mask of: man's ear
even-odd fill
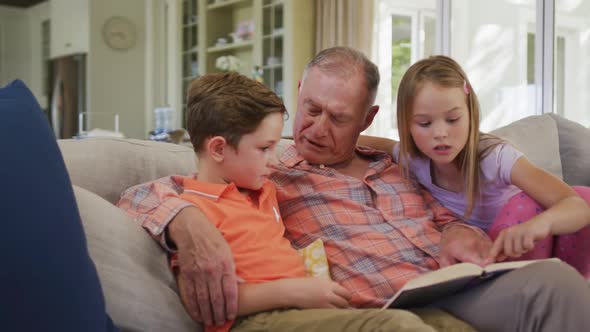
[[[298,80],[298,83],[297,88],[298,94],[299,94],[301,87],[302,83],[301,80]]]
[[[222,162],[224,159],[224,152],[228,145],[226,139],[221,136],[215,136],[208,139],[206,145],[206,152],[212,160],[218,162]]]
[[[377,105],[372,105],[366,114],[365,121],[362,131],[366,130],[372,123],[375,117],[379,110],[379,106]]]

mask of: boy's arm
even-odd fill
[[[247,283],[239,285],[238,316],[248,315],[254,313],[284,308],[347,308],[351,295],[347,290],[338,284],[326,278],[319,278],[306,277],[302,278],[289,278],[276,280],[260,283]]]

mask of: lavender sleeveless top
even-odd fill
[[[468,224],[478,227],[485,231],[493,222],[497,213],[508,200],[515,194],[522,190],[512,184],[511,179],[512,168],[514,164],[524,154],[508,144],[499,144],[481,161],[480,166],[481,177],[480,200],[476,200],[476,204],[468,220],[462,218],[467,206],[466,195],[462,192],[456,193],[439,187],[432,182],[430,159],[426,158],[414,158],[410,160],[410,169],[424,187],[440,202]],[[399,162],[399,144],[396,144],[393,150],[394,161]]]

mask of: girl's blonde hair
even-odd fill
[[[480,161],[497,145],[503,142],[500,138],[487,134],[483,134],[479,131],[480,119],[480,109],[478,99],[465,73],[458,63],[449,57],[438,55],[421,60],[412,65],[405,73],[400,83],[397,99],[397,121],[400,139],[399,164],[405,177],[409,179],[409,159],[415,157],[426,157],[417,147],[410,133],[414,98],[427,81],[448,88],[460,88],[465,90],[469,116],[469,130],[467,143],[455,160],[464,178],[467,207],[463,217],[467,220],[471,214],[480,190]]]

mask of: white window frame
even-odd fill
[[[377,103],[380,107],[378,117],[384,121],[377,120],[367,129],[366,134],[388,137],[398,139],[398,130],[391,125],[391,118],[395,117],[395,102],[393,98],[391,82],[391,64],[392,50],[391,46],[392,36],[392,23],[391,16],[396,15],[410,17],[411,23],[411,64],[424,57],[424,51],[421,38],[424,32],[424,25],[425,17],[435,18],[437,20],[436,8],[428,9],[424,9],[431,5],[432,1],[424,0],[410,2],[395,0],[378,0],[375,7],[376,28],[375,51],[374,59],[379,69],[381,77],[381,82],[377,97]],[[435,53],[439,46],[435,44]]]

